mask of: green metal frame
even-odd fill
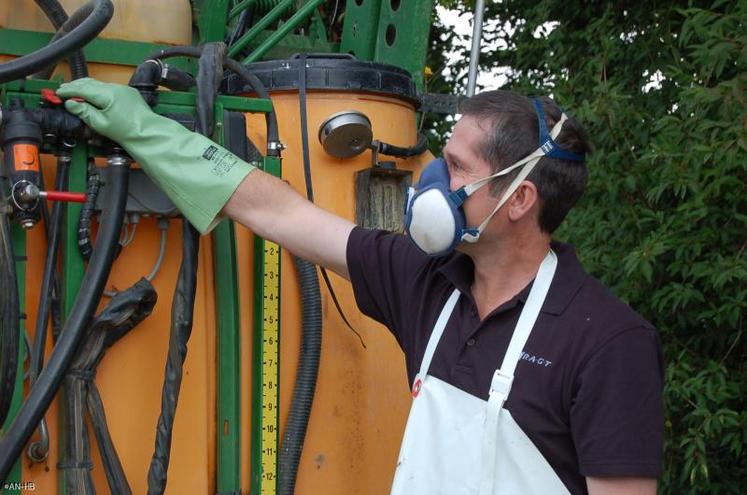
[[[377,62],[392,64],[408,70],[412,75],[419,90],[423,90],[423,71],[428,45],[428,40],[430,28],[430,17],[433,10],[433,0],[422,0],[416,1],[400,0],[394,1],[386,0],[382,2],[379,17],[375,50],[373,60]],[[392,7],[399,6],[396,10]]]
[[[361,0],[359,5],[355,0],[347,0],[340,52],[352,54],[361,60],[374,60],[376,52],[376,45],[378,33],[379,17],[382,0]]]
[[[227,220],[220,223],[212,232],[214,274],[215,282],[214,291],[216,307],[217,329],[216,361],[217,365],[217,475],[217,493],[234,493],[241,490],[241,338],[238,271],[235,227],[233,222]],[[213,139],[225,146],[223,127],[224,117],[224,105],[219,103],[215,105],[215,131]]]
[[[198,45],[214,41],[222,41],[225,39],[228,25],[228,17],[231,4],[231,0],[192,0],[193,12],[193,16],[198,29],[197,37],[193,41]]]

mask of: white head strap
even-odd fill
[[[541,146],[524,158],[518,161],[514,164],[496,173],[465,186],[465,191],[468,196],[481,187],[498,177],[506,175],[517,168],[523,166],[524,167],[511,183],[492,212],[479,226],[477,230],[477,235],[473,235],[469,233],[465,233],[461,239],[471,243],[477,242],[480,236],[492,218],[530,173],[536,165],[545,155],[549,153],[552,149],[545,146]],[[562,114],[560,119],[553,127],[550,133],[551,138],[555,140],[560,133],[563,124],[567,119],[566,115]]]

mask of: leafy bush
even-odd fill
[[[747,399],[747,346],[743,335],[747,292],[747,62],[747,2],[566,2],[548,0],[539,2],[513,1],[489,4],[484,18],[500,20],[484,34],[487,41],[498,44],[499,49],[481,54],[482,67],[504,66],[509,87],[527,94],[548,94],[586,124],[596,150],[589,160],[590,178],[587,192],[558,235],[575,244],[587,269],[602,279],[660,330],[667,364],[665,393],[666,409],[665,472],[659,489],[662,494],[741,494],[747,481]],[[441,3],[470,11],[474,5],[453,0]]]

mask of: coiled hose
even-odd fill
[[[25,77],[58,61],[72,52],[76,51],[95,38],[105,27],[113,15],[113,5],[111,0],[90,0],[96,3],[90,14],[79,26],[67,35],[48,45],[34,52],[0,65],[0,84],[16,79]]]
[[[119,161],[110,160],[110,189],[102,216],[98,239],[79,291],[68,319],[53,350],[48,363],[42,371],[15,419],[7,429],[5,434],[0,441],[0,484],[6,480],[13,464],[49,406],[57,390],[101,298],[105,283],[110,273],[124,216],[128,185],[129,161],[123,159]]]
[[[294,256],[294,262],[297,268],[302,300],[302,338],[297,375],[289,414],[280,448],[278,463],[278,493],[282,495],[293,495],[300,461],[315,391],[321,352],[322,330],[322,316],[320,287],[315,265]],[[304,172],[307,200],[314,201],[308,142],[306,103],[306,54],[301,54],[299,62],[299,103]]]
[[[320,359],[322,336],[322,312],[320,286],[316,266],[307,261],[294,256],[300,287],[302,310],[302,336],[297,373],[291,405],[280,448],[278,463],[278,493],[282,495],[293,495],[301,456],[314,397]]]
[[[37,4],[47,17],[57,31],[53,37],[50,43],[54,43],[60,38],[73,30],[90,14],[93,7],[93,3],[88,3],[74,13],[73,17],[69,19],[64,9],[58,0],[35,0]],[[76,79],[87,77],[88,73],[87,66],[82,50],[77,50],[69,55],[68,60],[72,78]],[[49,79],[54,69],[53,65],[31,76],[37,79]]]

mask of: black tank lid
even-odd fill
[[[337,90],[372,93],[400,98],[417,106],[421,105],[415,84],[409,72],[396,66],[366,61],[357,60],[354,56],[345,54],[308,54],[306,60],[306,86],[308,90]],[[246,65],[249,70],[260,79],[268,92],[299,89],[299,57],[295,56],[290,59],[258,62]],[[223,90],[227,94],[253,93],[252,89],[235,75],[231,75],[225,80]]]

